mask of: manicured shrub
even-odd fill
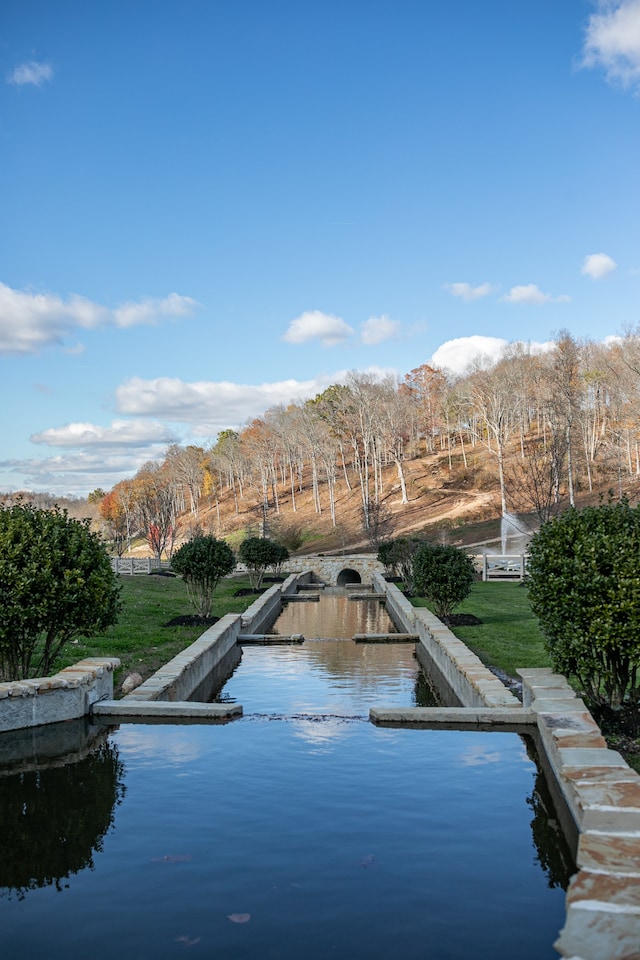
[[[116,622],[119,609],[119,588],[103,543],[89,528],[90,520],[75,520],[59,509],[39,510],[21,503],[8,508],[0,508],[0,675],[8,679],[18,679],[49,674],[57,657],[65,645],[79,635],[100,633]]]
[[[283,566],[289,558],[290,554],[286,546],[279,542],[274,542],[277,549],[275,552],[275,557],[270,566],[272,567],[275,576],[280,576]]]
[[[172,557],[172,569],[181,575],[187,586],[188,593],[197,615],[205,618],[210,617],[215,589],[220,579],[233,571],[236,565],[235,555],[225,540],[219,540],[211,536],[201,536],[196,537],[182,545]]]
[[[474,562],[464,552],[453,546],[434,543],[425,543],[418,550],[413,559],[413,584],[415,593],[426,598],[433,605],[436,616],[444,620],[451,615],[452,610],[468,596],[475,578]]]
[[[260,589],[267,568],[282,562],[284,548],[278,543],[267,538],[249,537],[242,542],[239,549],[239,559],[246,566],[251,584],[253,589]]]
[[[379,544],[377,559],[384,564],[388,574],[393,575],[397,574],[401,577],[405,590],[410,593],[414,593],[413,570],[413,564],[414,558],[424,541],[409,537],[401,537]]]
[[[617,708],[626,700],[639,701],[640,693],[640,511],[624,500],[582,509],[572,508],[542,526],[530,541],[528,571],[529,595],[532,609],[539,621],[554,668],[568,677],[575,677],[592,705]]]

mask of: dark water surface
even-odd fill
[[[2,957],[50,960],[198,957],[227,957],[231,960],[494,960],[499,957],[540,960],[557,956],[551,945],[564,921],[564,889],[572,866],[529,741],[513,733],[376,728],[367,719],[369,705],[412,705],[421,682],[412,644],[356,645],[352,640],[315,639],[300,646],[245,647],[241,663],[221,695],[244,703],[245,717],[226,725],[123,725],[115,731],[87,726],[86,734],[97,737],[95,749],[37,764],[26,760],[0,770],[0,937]],[[384,631],[353,601],[338,616],[348,633]],[[319,603],[290,605],[291,616],[318,616]],[[314,636],[297,622],[277,629]]]
[[[37,812],[38,797],[55,771],[0,780],[3,806],[17,817],[5,835],[0,918],[3,957],[169,958],[183,955],[292,960],[330,958],[424,958],[462,960],[516,956],[521,960],[553,958],[551,944],[563,922],[564,896],[555,864],[536,848],[532,827],[538,775],[519,735],[377,728],[362,720],[317,719],[274,720],[247,718],[225,726],[123,726],[107,741],[112,784],[95,784],[95,804],[102,809],[106,797],[114,803],[110,828],[103,812],[78,836],[78,819],[91,819],[86,784],[80,811],[67,791],[66,804]],[[83,761],[67,768],[80,785],[95,771]],[[31,857],[30,869],[15,872],[23,887],[17,891],[6,858],[16,866]],[[19,810],[9,797],[28,796],[30,807]],[[64,857],[64,847],[85,844],[72,858]],[[67,877],[55,873],[62,864],[70,871]],[[24,890],[27,875],[36,889]]]

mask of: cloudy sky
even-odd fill
[[[313,396],[351,369],[403,373],[427,361],[461,371],[476,353],[494,354],[508,341],[546,342],[561,330],[602,340],[640,322],[640,0],[457,0],[308,0],[3,0],[0,16],[0,387],[3,399],[0,488],[84,494],[97,486],[109,487],[174,441],[208,443],[226,427],[239,427],[275,404]]]

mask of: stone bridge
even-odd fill
[[[370,583],[373,573],[384,573],[384,566],[372,555],[349,555],[345,556],[312,556],[301,558],[290,558],[284,565],[288,573],[302,573],[310,570],[314,575],[314,579],[330,585],[344,585],[348,583]]]

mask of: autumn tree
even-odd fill
[[[424,439],[426,454],[434,453],[434,439],[442,429],[442,413],[443,401],[446,388],[446,376],[443,371],[428,364],[423,364],[404,375],[404,385],[416,409],[420,435]]]
[[[206,456],[202,447],[191,445],[184,447],[174,444],[168,448],[165,458],[165,467],[172,474],[176,486],[181,486],[187,489],[189,497],[190,512],[197,522],[199,507],[199,503],[202,492]]]
[[[170,556],[175,536],[176,524],[175,491],[173,482],[169,473],[163,465],[149,461],[137,472],[134,482],[135,507],[150,547],[160,565],[163,552],[167,551]]]

